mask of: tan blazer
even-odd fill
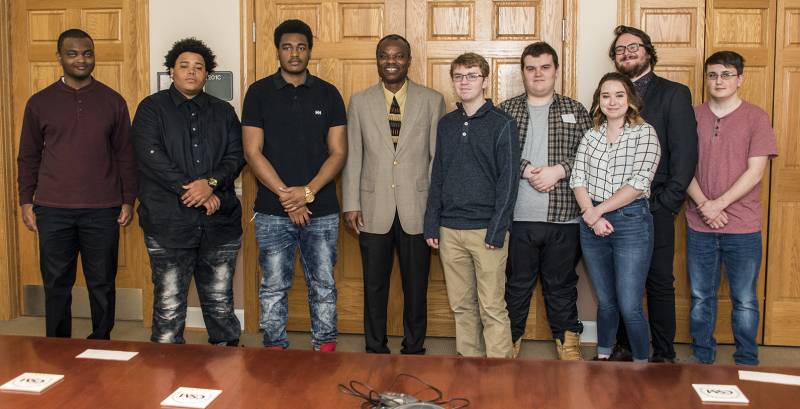
[[[342,175],[343,197],[343,211],[361,211],[364,223],[360,230],[368,233],[383,234],[389,232],[396,213],[406,234],[421,234],[428,193],[430,166],[434,156],[438,121],[445,113],[444,96],[433,90],[409,81],[398,145],[393,147],[382,83],[377,84],[351,97],[348,112],[348,159]]]

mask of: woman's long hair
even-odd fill
[[[642,101],[636,93],[632,81],[626,76],[617,72],[611,72],[604,75],[601,79],[594,93],[590,114],[592,118],[593,125],[595,129],[599,129],[600,125],[607,120],[606,116],[602,111],[600,107],[600,100],[601,90],[604,83],[610,81],[616,81],[622,84],[625,89],[628,98],[628,108],[625,117],[626,124],[640,124],[644,123],[644,119],[640,115],[642,105]]]

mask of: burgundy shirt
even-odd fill
[[[76,91],[59,80],[31,97],[26,106],[20,140],[18,164],[19,199],[21,205],[33,203],[43,206],[62,208],[105,208],[134,203],[137,192],[137,172],[134,153],[130,138],[130,118],[125,100],[117,92],[96,80]]]
[[[768,114],[758,107],[743,101],[739,107],[720,119],[710,109],[707,103],[695,107],[698,130],[698,144],[699,158],[695,175],[702,192],[710,199],[718,198],[731,188],[747,169],[747,162],[750,157],[766,156],[770,158],[777,156],[777,150],[775,137]],[[761,182],[748,193],[725,209],[729,219],[729,223],[720,229],[713,229],[704,223],[697,210],[695,202],[689,200],[686,215],[689,227],[696,231],[711,233],[726,233],[741,234],[761,231],[762,215],[760,200]]]

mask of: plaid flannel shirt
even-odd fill
[[[559,164],[565,169],[566,175],[556,185],[554,190],[549,193],[548,222],[565,222],[580,216],[580,210],[573,193],[569,186],[569,181],[577,149],[584,135],[592,126],[591,119],[588,112],[581,103],[565,96],[554,94],[553,102],[549,110],[548,123],[548,166]],[[507,100],[498,106],[515,119],[518,125],[518,134],[521,151],[524,147],[529,123],[529,113],[526,93]],[[520,176],[530,162],[522,158],[520,165]],[[562,115],[572,114],[576,123],[567,123]]]

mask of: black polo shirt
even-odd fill
[[[288,186],[305,186],[314,178],[329,155],[327,140],[329,128],[346,124],[346,114],[343,100],[337,89],[331,84],[309,73],[304,83],[299,86],[294,86],[283,79],[279,71],[274,74],[257,81],[250,86],[244,100],[242,118],[242,125],[262,128],[264,132],[263,155],[272,165],[283,182]],[[338,213],[339,207],[334,180],[317,192],[315,201],[308,206],[314,217]],[[256,212],[273,215],[286,216],[277,196],[260,182],[254,208]]]

